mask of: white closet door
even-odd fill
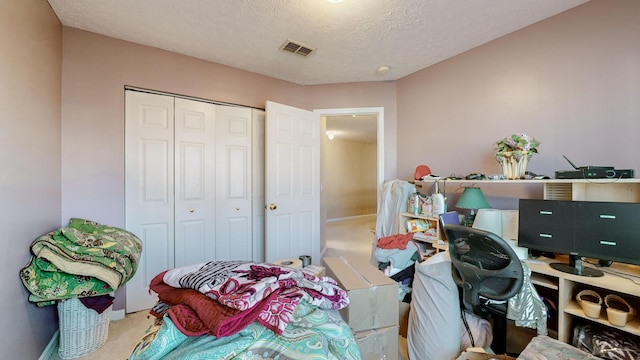
[[[143,250],[136,274],[126,285],[126,312],[134,312],[152,307],[158,299],[153,294],[149,294],[149,282],[158,273],[174,266],[174,137],[174,97],[126,91],[125,109],[125,227],[142,239]]]
[[[216,185],[215,168],[216,164],[215,133],[215,105],[198,101],[176,98],[175,103],[175,267],[188,265],[216,259],[216,228],[215,189]]]
[[[216,154],[216,232],[215,236],[216,252],[216,260],[249,260],[253,259],[252,206],[251,189],[252,181],[252,114],[249,108],[217,105],[216,110],[216,134],[215,138]]]

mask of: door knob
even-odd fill
[[[234,209],[239,210],[240,210],[240,207],[237,207]]]
[[[195,211],[195,209],[190,209],[189,211],[190,213],[194,213]]]
[[[272,203],[272,204],[269,205],[269,209],[271,210],[275,210],[277,207],[277,205]]]

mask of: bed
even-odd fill
[[[360,359],[360,353],[351,330],[337,311],[349,304],[347,293],[330,277],[318,277],[301,270],[271,264],[246,261],[213,261],[169,270],[156,275],[150,284],[150,289],[158,294],[159,301],[150,312],[157,320],[133,350],[129,360],[178,359]]]

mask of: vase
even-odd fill
[[[532,153],[527,151],[507,151],[505,152],[496,154],[496,159],[502,168],[503,174],[506,179],[521,179],[525,178],[526,169],[528,162],[532,155]]]

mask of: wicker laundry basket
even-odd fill
[[[86,307],[76,298],[72,298],[58,303],[59,327],[59,345],[58,354],[61,359],[74,359],[88,354],[96,350],[105,344],[107,340],[109,325],[111,317],[112,306],[110,306],[99,315],[95,310]]]

